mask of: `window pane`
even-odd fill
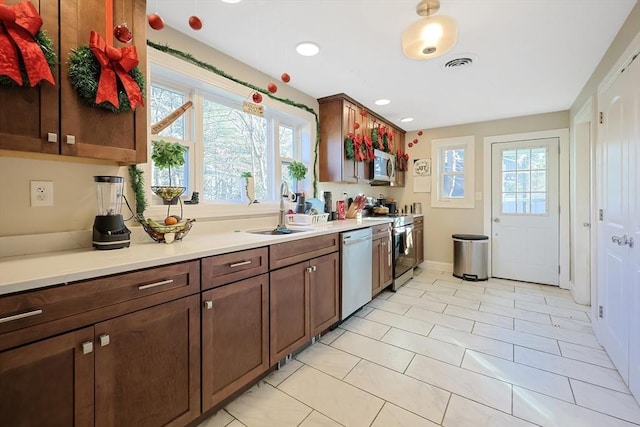
[[[502,156],[502,170],[505,171],[511,171],[516,170],[516,151],[514,150],[509,150],[507,151],[503,151]]]
[[[524,213],[530,213],[530,197],[529,193],[522,194],[518,193],[517,196],[517,202],[516,209],[517,213],[523,214]]]
[[[208,100],[203,101],[203,146],[204,150],[203,169],[203,199],[208,200],[238,200],[243,190],[240,174],[247,171],[252,173],[255,181],[256,199],[265,200],[268,195],[268,178],[266,154],[267,150],[267,121],[263,118],[248,114],[240,110]]]
[[[547,158],[546,148],[542,147],[543,148],[535,148],[531,150],[531,169],[546,169],[546,156]]]
[[[444,175],[443,178],[443,198],[464,198],[464,175]]]
[[[151,86],[151,124],[155,124],[165,118],[176,109],[185,103],[186,97],[185,93],[178,92],[155,86]],[[186,139],[185,130],[185,118],[186,114],[183,114],[168,127],[162,130],[158,135],[184,140]]]
[[[289,162],[282,162],[281,172],[281,176],[282,182],[286,183],[288,187],[290,192],[295,192],[293,181],[288,171]]]
[[[530,152],[529,148],[524,150],[517,150],[517,169],[520,170],[528,170],[530,166]]]
[[[517,191],[520,192],[529,191],[530,189],[530,173],[528,172],[517,172]]]
[[[464,149],[453,149],[451,150],[444,150],[444,172],[464,172]]]
[[[532,171],[531,174],[531,191],[546,191],[546,171]]]
[[[502,196],[502,213],[508,214],[509,213],[516,213],[516,205],[515,207],[516,194],[514,193],[503,193]]]
[[[547,214],[547,203],[546,199],[547,197],[546,193],[531,193],[531,213],[536,214]]]
[[[505,192],[515,192],[516,190],[516,173],[514,172],[503,172],[502,187],[502,191]]]
[[[294,158],[294,132],[292,128],[287,126],[280,125],[279,128],[280,157],[289,158]]]

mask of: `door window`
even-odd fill
[[[516,215],[548,215],[548,186],[547,147],[532,147],[502,151],[501,166],[501,213]]]

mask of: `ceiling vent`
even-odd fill
[[[469,56],[462,56],[464,57],[459,57],[451,60],[445,63],[443,67],[445,69],[456,69],[467,68],[471,66],[474,62],[474,58]]]

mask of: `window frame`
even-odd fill
[[[299,160],[309,165],[310,173],[304,184],[305,190],[310,190],[316,135],[315,116],[309,112],[264,96],[262,102],[269,125],[267,131],[272,135],[273,147],[268,147],[267,165],[271,172],[268,200],[260,200],[259,204],[247,205],[238,200],[203,201],[202,196],[198,205],[184,205],[184,211],[190,218],[209,217],[225,217],[241,215],[258,215],[277,212],[280,201],[276,199],[282,178],[278,172],[282,167],[277,162]],[[192,191],[202,191],[203,181],[201,160],[203,156],[203,144],[198,142],[203,136],[202,121],[197,119],[193,111],[202,111],[204,98],[227,105],[236,107],[249,98],[254,91],[245,86],[167,54],[148,47],[149,75],[148,73],[149,91],[152,85],[185,92],[193,103],[185,123],[185,141],[163,137],[182,143],[191,142],[189,153],[191,166],[189,176]],[[280,158],[278,132],[280,123],[294,129],[294,147],[295,159]],[[152,183],[148,182],[145,189],[150,203],[146,215],[154,217],[166,214],[167,206],[149,190]],[[148,138],[148,162],[140,167],[151,177],[151,142],[160,138],[157,134],[152,136],[149,129]],[[192,196],[190,192],[182,197],[186,201]],[[148,118],[150,123],[151,108],[148,108]]]
[[[441,139],[435,139],[431,141],[432,165],[435,181],[434,188],[431,195],[431,206],[435,208],[457,208],[470,209],[475,207],[475,136],[464,136]],[[460,198],[452,198],[444,196],[443,180],[444,176],[452,174],[444,172],[444,166],[443,155],[446,150],[459,149],[464,150],[464,167],[462,175],[464,178],[464,196]]]

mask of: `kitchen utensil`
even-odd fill
[[[295,211],[297,213],[304,213],[305,211],[305,198],[304,193],[295,193],[295,197],[292,200],[296,202],[296,206]]]
[[[97,249],[103,250],[124,248],[130,246],[130,231],[125,225],[121,212],[123,197],[124,178],[119,176],[94,176],[96,187],[98,213],[95,218],[93,229],[93,246]]]
[[[385,202],[385,204],[384,204],[389,210],[389,214],[393,215],[398,213],[397,204],[397,202]]]
[[[422,214],[422,206],[421,202],[414,202],[413,205],[413,213],[416,214]]]

